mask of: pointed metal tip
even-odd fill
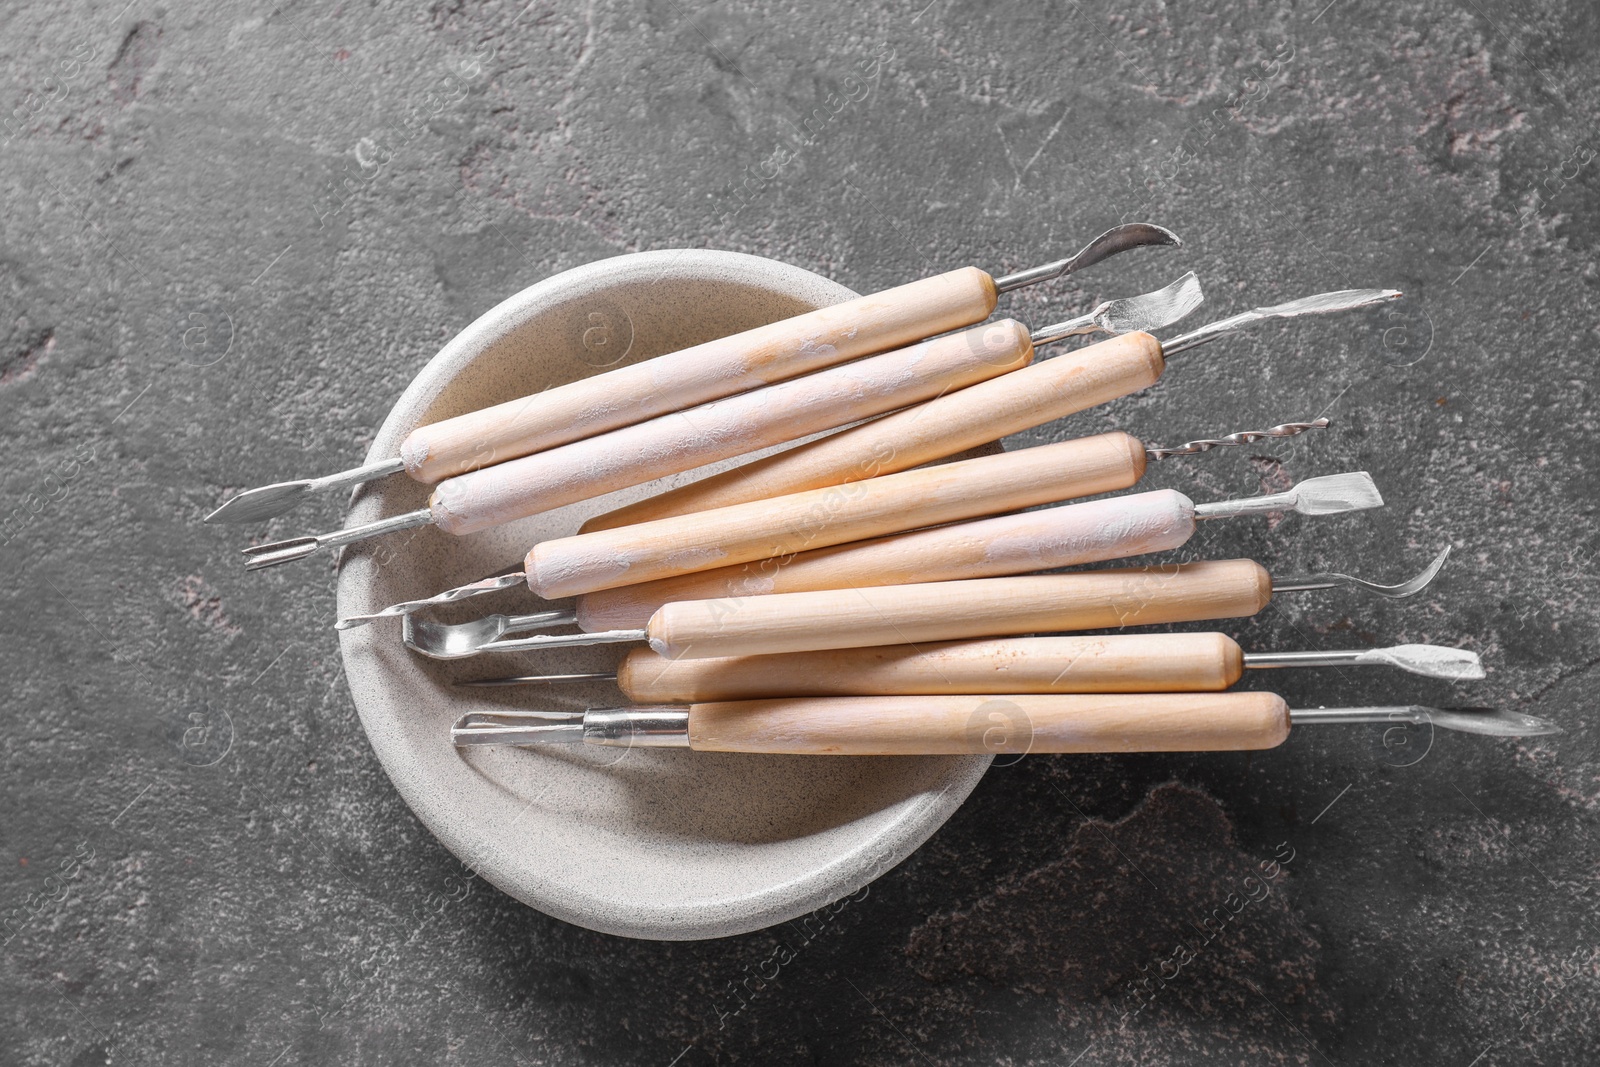
[[[1413,710],[1422,714],[1436,726],[1459,732],[1488,736],[1511,737],[1546,736],[1565,733],[1564,729],[1550,720],[1502,709],[1482,707],[1464,707],[1438,708],[1415,706]]]
[[[246,570],[251,571],[263,569],[306,558],[316,552],[320,544],[319,539],[315,537],[300,537],[244,549],[241,553],[247,557]]]
[[[302,480],[272,484],[248,490],[232,497],[205,517],[205,523],[236,523],[259,522],[281,515],[299,506],[310,493],[311,482]]]

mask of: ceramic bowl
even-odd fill
[[[989,756],[852,758],[744,755],[573,746],[455,749],[447,736],[452,721],[469,710],[499,707],[604,707],[627,703],[609,683],[482,690],[458,687],[455,681],[538,671],[604,671],[622,655],[616,646],[433,661],[406,651],[393,620],[342,633],[341,648],[356,707],[374,750],[403,798],[444,845],[491,884],[548,915],[598,931],[643,939],[697,939],[751,932],[804,914],[860,888],[915,850],[964,800],[988,766]],[[384,421],[368,459],[390,457],[414,427],[851,298],[851,290],[793,266],[737,253],[684,249],[626,255],[562,273],[502,302],[453,339],[419,374]],[[427,527],[347,549],[337,586],[340,616],[365,611],[517,567],[534,541],[572,533],[584,518],[663,488],[660,481],[459,539]],[[365,522],[425,506],[429,488],[399,474],[358,491],[346,523]],[[454,605],[442,619],[548,608],[521,588]]]

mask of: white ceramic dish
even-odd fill
[[[709,938],[752,931],[796,917],[859,889],[916,849],[965,799],[989,765],[989,756],[894,758],[774,757],[575,747],[457,751],[448,740],[448,725],[465,710],[490,706],[614,706],[625,702],[611,685],[484,690],[453,687],[455,680],[537,670],[603,670],[621,655],[614,647],[436,662],[404,650],[394,621],[343,632],[340,643],[356,707],[375,751],[403,798],[443,843],[488,881],[535,908],[572,923],[612,934],[653,939]],[[522,291],[472,323],[424,368],[386,418],[368,459],[390,457],[411,428],[584,376],[850,298],[850,290],[793,266],[737,253],[687,250],[630,254],[572,270]],[[659,482],[460,539],[426,528],[347,550],[338,584],[339,615],[363,612],[519,565],[526,548],[538,539],[570,534],[584,517],[661,488]],[[365,522],[424,506],[429,489],[401,475],[364,487],[345,521]],[[450,618],[538,608],[525,590],[454,605]]]

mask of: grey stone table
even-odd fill
[[[0,281],[4,730],[0,738],[0,1060],[7,1064],[1042,1063],[1577,1064],[1600,1052],[1597,865],[1595,416],[1600,22],[1592,5],[1538,0],[989,4],[950,0],[889,5],[650,2],[181,4],[18,0],[5,11]],[[1135,217],[1172,225],[1189,248],[1141,255],[1016,300],[1025,320],[1200,271],[1215,309],[1275,301],[1317,289],[1391,284],[1413,295],[1405,312],[1260,334],[1185,357],[1158,388],[1035,435],[1035,440],[1119,426],[1161,441],[1327,413],[1338,426],[1314,439],[1162,466],[1151,480],[1209,498],[1345,468],[1371,470],[1391,503],[1381,514],[1206,529],[1188,556],[1250,554],[1282,572],[1334,567],[1397,580],[1447,542],[1456,559],[1426,598],[1392,605],[1344,593],[1292,598],[1228,630],[1257,649],[1455,641],[1482,652],[1493,673],[1469,698],[1553,717],[1567,733],[1526,743],[1328,727],[1257,755],[1031,758],[996,768],[936,838],[859,898],[776,930],[698,945],[625,942],[549,920],[471,878],[400,803],[359,732],[331,630],[331,564],[242,573],[238,531],[199,524],[227,491],[352,461],[409,377],[457,330],[510,292],[567,267],[632,250],[707,245],[781,257],[866,291],[960,264],[1022,267]],[[1298,702],[1450,701],[1446,685],[1348,670],[1272,678]],[[1272,859],[1288,859],[1269,883],[1243,880]],[[1201,921],[1244,894],[1226,925]]]

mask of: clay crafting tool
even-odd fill
[[[1451,681],[1479,680],[1485,676],[1478,656],[1470,651],[1425,644],[1339,651],[1244,652],[1233,639],[1219,632],[1013,638],[841,649],[781,655],[672,660],[644,648],[630,650],[614,672],[526,675],[458,682],[463,687],[497,687],[592,681],[614,681],[626,699],[639,705],[811,696],[930,695],[969,693],[1133,693],[1222,691],[1236,683],[1247,669],[1302,667],[1384,666]]]
[[[1155,320],[1177,321],[1202,301],[1201,287],[1192,272],[1162,290],[1102,304],[1088,314],[1032,332],[1014,319],[991,323],[736,395],[447,479],[438,484],[427,507],[410,513],[404,523],[394,518],[322,535],[289,539],[245,549],[250,570],[302,559],[321,548],[351,543],[379,533],[432,524],[451,534],[464,535],[635,485],[781,444],[938,396],[1023,367],[1033,358],[1035,348],[1086,332],[1127,332]]]
[[[1316,295],[1278,305],[1246,311],[1162,342],[1146,333],[1128,333],[794,447],[588,519],[581,532],[620,527],[823,487],[848,483],[917,467],[1071,415],[1153,386],[1162,375],[1168,358],[1255,324],[1369,307],[1400,297],[1396,290],[1350,290]]]
[[[1000,294],[1069,275],[1122,252],[1142,246],[1182,244],[1175,234],[1161,227],[1140,223],[1113,227],[1069,258],[998,278],[975,267],[967,267],[629,365],[413,430],[401,445],[400,455],[319,479],[289,481],[256,488],[230,499],[206,519],[217,522],[256,522],[290,511],[314,492],[344,488],[401,472],[426,483],[592,436],[630,424],[807,373],[983,321],[993,312]]]
[[[1563,732],[1553,722],[1518,713],[1487,708],[1443,709],[1415,705],[1291,710],[1279,695],[1260,692],[1211,693],[811,697],[560,711],[473,713],[460,718],[450,732],[455,746],[579,743],[626,747],[687,748],[699,751],[825,755],[907,755],[1185,752],[1271,749],[1287,740],[1293,724],[1428,724],[1449,730],[1495,737],[1539,736]]]
[[[1448,556],[1448,547],[1420,575],[1398,585],[1383,585],[1339,573],[1277,579],[1252,560],[1205,561],[1162,566],[772,594],[729,599],[672,602],[659,608],[644,627],[573,634],[538,634],[483,644],[465,654],[525,651],[598,644],[647,642],[656,653],[671,659],[761,655],[1065,631],[1099,630],[1254,616],[1276,593],[1354,587],[1397,600],[1417,594],[1432,581]],[[404,621],[414,644],[414,617]]]
[[[510,633],[575,624],[585,631],[642,627],[664,603],[827,589],[840,589],[1023,574],[1180,548],[1195,533],[1198,521],[1290,511],[1308,515],[1330,515],[1383,506],[1381,495],[1368,474],[1361,472],[1309,479],[1282,493],[1196,505],[1180,492],[1162,490],[925,529],[604,590],[580,595],[573,611],[516,616],[494,615],[450,625],[415,616],[406,632],[408,645],[428,656],[463,656]]]
[[[537,595],[556,598],[769,558],[923,527],[1128,488],[1142,477],[1148,460],[1203,453],[1216,446],[1292,435],[1328,425],[1323,419],[1195,442],[1173,449],[1152,448],[1120,431],[986,456],[778,497],[542,542],[526,555],[524,569],[340,621],[340,629],[525,583]]]

